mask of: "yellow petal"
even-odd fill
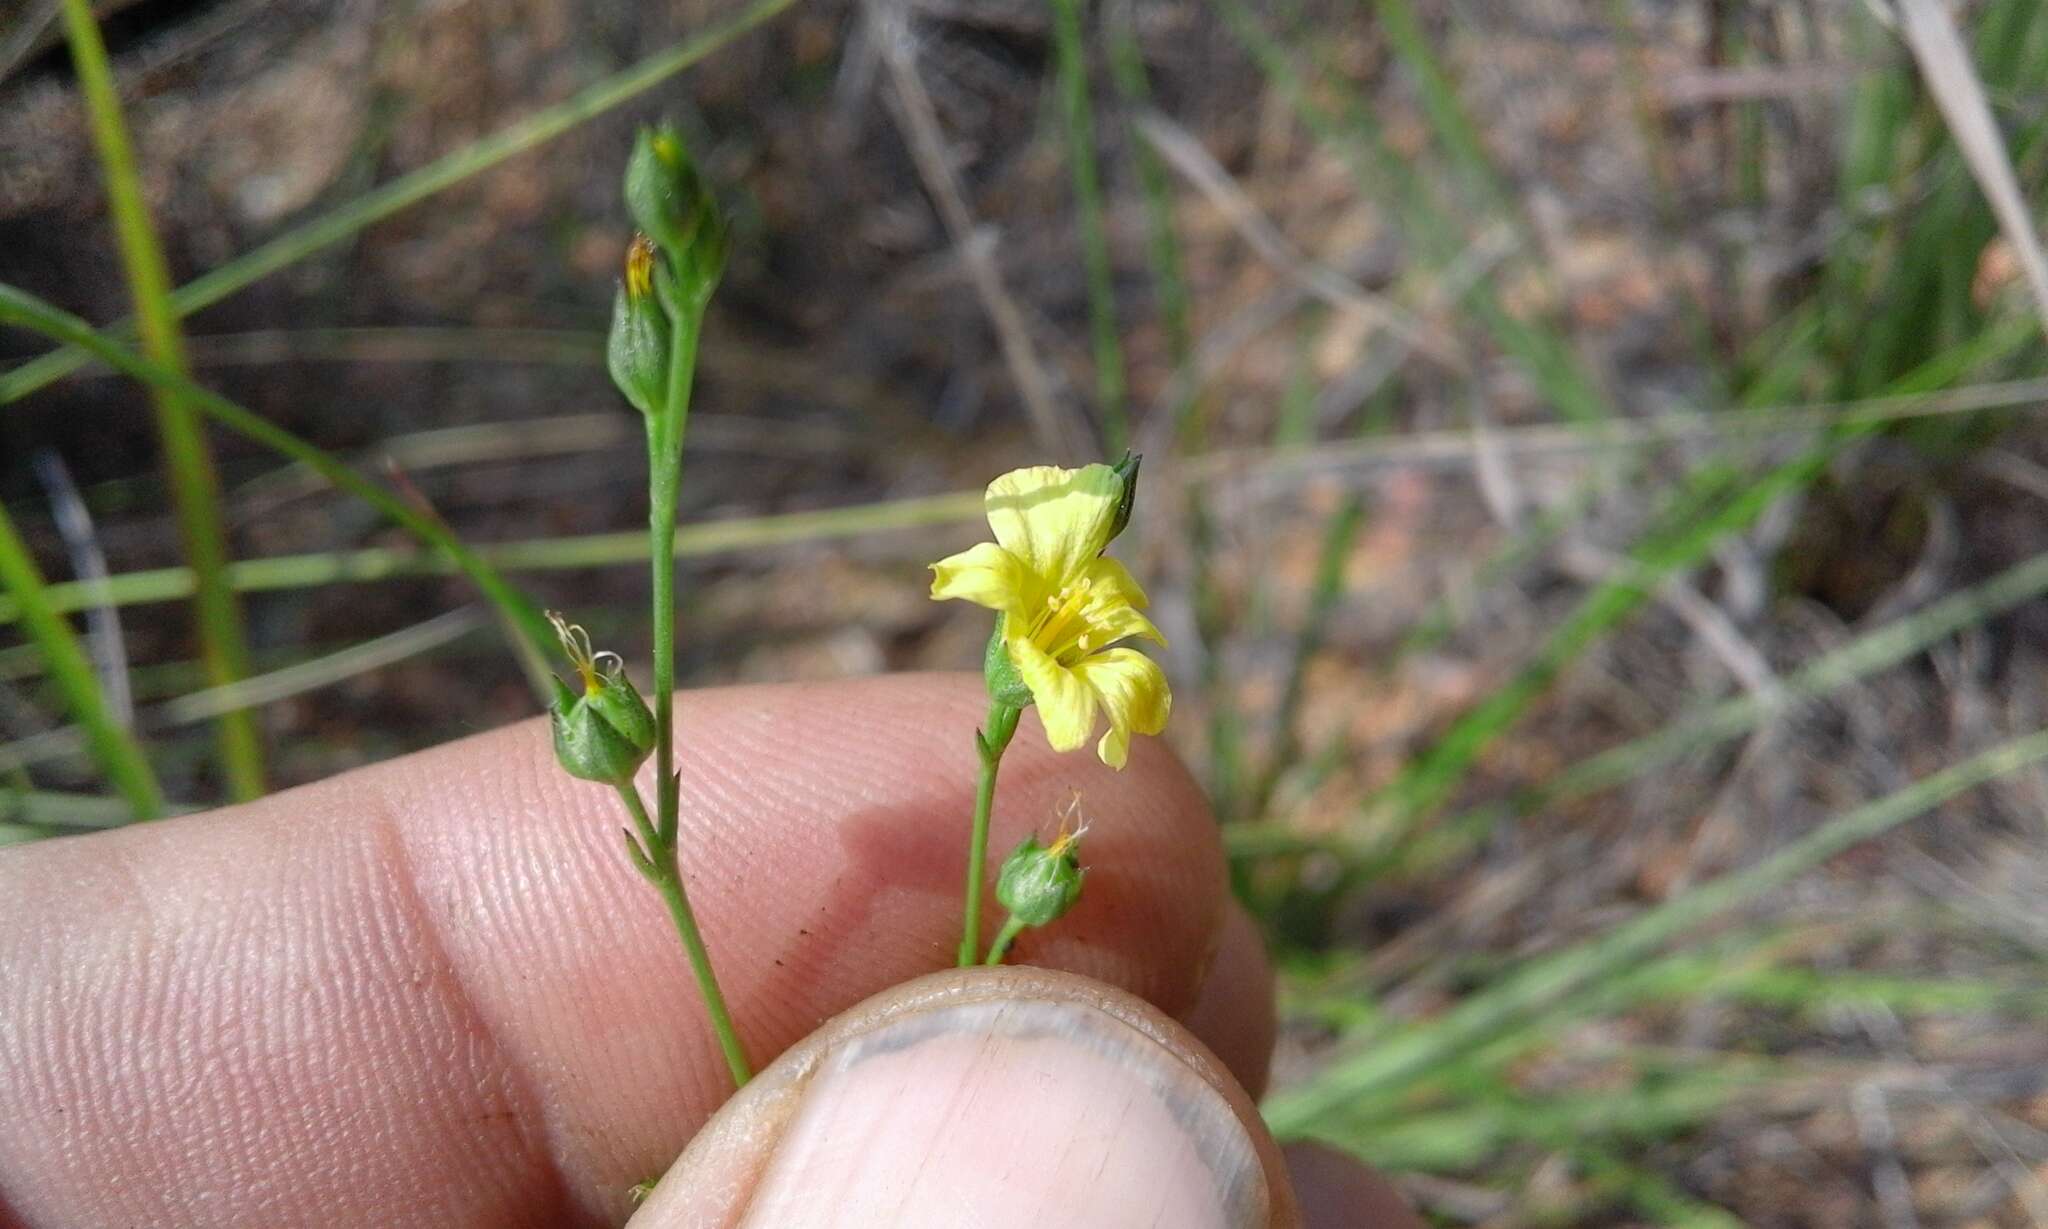
[[[1110,728],[1098,744],[1098,754],[1104,763],[1118,770],[1125,766],[1132,732],[1154,736],[1163,730],[1170,712],[1171,696],[1165,676],[1158,664],[1133,649],[1114,649],[1079,661],[1072,670],[1099,700],[1108,717]]]
[[[1022,609],[1025,600],[1023,566],[1013,554],[994,543],[983,543],[931,565],[933,576],[931,595],[934,600],[962,599],[990,609],[1005,612]]]
[[[1029,640],[1020,637],[1006,639],[1005,644],[1012,661],[1032,695],[1050,744],[1055,751],[1071,751],[1083,746],[1095,725],[1095,693],[1070,670],[1061,666]]]
[[[1094,464],[1075,471],[1047,466],[1020,469],[1000,476],[988,486],[985,498],[987,516],[998,543],[1017,557],[1051,594],[1079,575],[1107,544],[1114,514],[1122,492],[1122,481],[1108,465]]]
[[[1120,561],[1103,555],[1088,562],[1084,574],[1091,583],[1092,592],[1097,601],[1117,601],[1140,610],[1146,609],[1149,604],[1148,598],[1140,584]]]
[[[1152,622],[1140,612],[1149,604],[1144,591],[1121,563],[1104,556],[1089,562],[1087,574],[1092,583],[1089,608],[1083,616],[1087,626],[1087,648],[1092,651],[1105,648],[1121,640],[1132,638],[1149,639],[1165,647],[1165,639]]]

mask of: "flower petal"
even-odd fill
[[[985,498],[987,516],[998,543],[1017,557],[1043,584],[1046,593],[1055,592],[1077,577],[1107,544],[1123,482],[1108,465],[1094,464],[1075,471],[1045,465],[1017,470],[998,477],[988,486]]]
[[[1050,745],[1057,752],[1076,750],[1086,742],[1095,725],[1096,695],[1073,671],[1061,666],[1028,639],[1018,637],[1005,640],[1012,661],[1032,694]]]
[[[1163,671],[1158,664],[1137,651],[1117,648],[1085,659],[1075,665],[1073,671],[1099,700],[1108,717],[1110,728],[1098,743],[1098,754],[1104,763],[1119,770],[1126,765],[1131,732],[1155,736],[1164,729],[1171,709],[1171,694]]]
[[[931,565],[933,576],[931,596],[934,600],[961,599],[1004,613],[1023,609],[1026,596],[1023,564],[1012,554],[995,543],[980,543],[966,551],[956,554]]]
[[[1149,601],[1141,585],[1119,560],[1108,556],[1101,556],[1087,562],[1084,574],[1090,583],[1097,600],[1116,600],[1140,610],[1147,609]]]
[[[1118,560],[1102,556],[1088,563],[1086,575],[1091,583],[1090,604],[1083,618],[1088,627],[1087,644],[1090,649],[1104,648],[1121,640],[1135,637],[1152,640],[1163,647],[1167,641],[1149,619],[1139,613],[1147,607],[1148,599],[1137,581]]]

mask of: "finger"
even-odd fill
[[[1424,1223],[1390,1183],[1352,1158],[1327,1147],[1311,1143],[1291,1143],[1284,1148],[1284,1157],[1300,1204],[1303,1229],[1424,1229]]]
[[[1248,912],[1234,900],[1227,903],[1218,949],[1194,1006],[1179,1018],[1223,1062],[1237,1079],[1255,1097],[1264,1094],[1277,1030],[1273,972],[1262,935]]]
[[[670,1170],[631,1223],[631,1229],[919,1229],[971,1225],[981,1229],[1171,1225],[1179,1229],[1291,1229],[1298,1224],[1280,1156],[1247,1093],[1186,1029],[1136,998],[1085,979],[1036,969],[947,971],[886,992],[842,1015],[787,1054],[726,1106]]]
[[[37,924],[0,933],[0,1204],[28,1224],[270,1224],[318,1211],[325,1225],[616,1223],[630,1185],[658,1174],[729,1090],[721,1060],[660,900],[625,864],[616,798],[553,767],[545,724],[532,722],[210,816],[27,847],[0,858],[0,896]],[[696,693],[679,700],[683,851],[690,891],[748,1051],[763,1061],[867,994],[952,962],[976,755],[969,735],[985,704],[977,680],[931,677]],[[1029,721],[1003,762],[993,848],[1006,849],[1080,789],[1091,823],[1088,888],[1076,909],[1027,949],[1033,960],[1085,973],[1175,1011],[1190,1007],[1221,916],[1223,870],[1210,819],[1186,772],[1146,739],[1120,775],[1081,755],[1053,756]]]

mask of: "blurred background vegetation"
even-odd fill
[[[681,670],[690,685],[973,666],[986,621],[924,600],[923,563],[978,537],[979,483],[1012,464],[1143,450],[1147,499],[1125,552],[1154,593],[1178,700],[1173,740],[1210,786],[1245,897],[1281,953],[1287,1021],[1271,1120],[1380,1164],[1441,1224],[2048,1225],[2048,735],[2048,462],[2036,208],[2048,181],[2048,28],[2039,0],[1527,0],[805,0],[494,0],[127,0],[98,6],[108,55],[95,58],[79,0],[10,0],[0,15],[0,280],[105,327],[141,311],[140,351],[316,447],[289,460],[176,381],[134,382],[14,327],[0,337],[0,840],[33,840],[292,785],[533,713],[526,675],[477,590],[384,513],[321,479],[345,459],[428,529],[440,524],[609,643],[647,644],[639,428],[601,369],[601,337],[625,239],[618,175],[636,123],[678,121],[734,212],[733,260],[707,330],[684,491]]]

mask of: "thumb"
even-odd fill
[[[951,970],[898,986],[834,1018],[760,1074],[707,1124],[631,1220],[629,1229],[911,1229],[973,1225],[981,1229],[1090,1229],[1141,1224],[1203,1229],[1297,1229],[1300,1223],[1278,1151],[1249,1099],[1216,1059],[1180,1025],[1135,997],[1077,976],[1027,968]]]

